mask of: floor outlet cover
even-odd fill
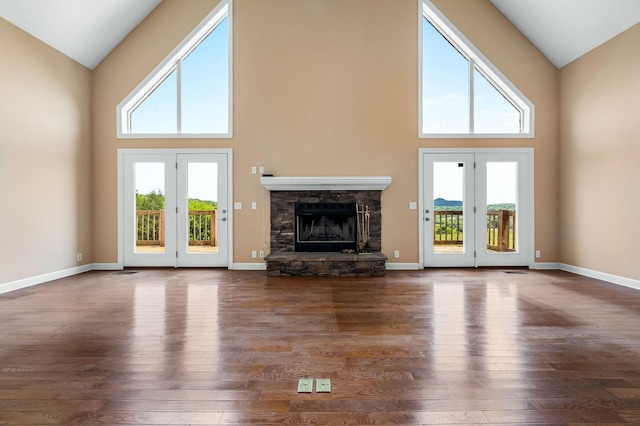
[[[297,388],[298,393],[311,393],[313,388],[313,379],[307,378],[301,378],[303,379],[299,379],[298,386],[298,390]]]
[[[316,382],[316,392],[320,393],[323,392],[330,393],[331,391],[331,384],[330,379],[326,378],[328,379],[317,379]]]

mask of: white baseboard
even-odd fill
[[[89,264],[40,275],[6,283],[0,284],[0,294],[22,289],[40,284],[51,281],[90,271],[92,270],[92,264]]]
[[[114,263],[94,263],[45,274],[5,283],[0,284],[0,294],[22,289],[51,281],[94,270],[123,270],[122,264]],[[568,272],[639,290],[640,290],[640,280],[637,280],[584,268],[562,263],[546,262],[535,263],[533,269],[540,270],[553,270],[557,269]],[[266,263],[235,263],[228,269],[235,270],[258,271],[266,270]],[[419,270],[419,263],[386,263],[386,270]]]
[[[235,270],[260,271],[262,271],[266,270],[266,263],[233,263],[231,267],[228,269]]]
[[[628,278],[611,274],[571,265],[560,263],[558,268],[561,270],[604,281],[614,284],[640,290],[640,281],[638,280]]]
[[[560,269],[560,264],[556,262],[536,262],[531,269],[538,270],[556,270]]]
[[[389,270],[419,270],[420,268],[418,263],[391,263],[387,262],[386,265],[386,269]]]
[[[117,263],[94,263],[93,266],[92,270],[102,270],[106,271],[115,270],[122,270],[124,269],[122,265]]]

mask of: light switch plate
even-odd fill
[[[414,210],[418,209],[417,208],[417,203],[415,202],[409,202],[409,209]]]
[[[313,389],[313,379],[309,378],[303,378],[299,379],[297,392],[300,393],[311,393]]]
[[[325,378],[327,379],[317,379],[316,382],[316,392],[321,393],[330,393],[331,391],[331,383],[329,378]]]
[[[234,205],[234,209],[239,210],[243,209],[242,208],[242,202],[235,202]]]

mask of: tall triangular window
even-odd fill
[[[230,79],[231,73],[230,0],[223,0],[177,48],[137,87],[118,105],[118,133],[120,137],[231,137],[231,88]]]
[[[421,27],[420,119],[420,137],[533,137],[533,104],[503,75],[441,14],[429,0],[424,0]]]

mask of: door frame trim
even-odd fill
[[[418,219],[419,244],[418,249],[418,263],[419,269],[424,269],[425,265],[424,258],[424,188],[425,171],[424,160],[425,154],[516,154],[526,155],[529,170],[527,177],[528,181],[527,191],[529,208],[528,219],[525,224],[527,234],[529,238],[528,247],[529,252],[527,264],[530,270],[535,268],[535,202],[534,191],[535,187],[534,176],[534,148],[527,148],[418,148],[418,206],[419,210]]]
[[[126,155],[163,154],[169,155],[188,154],[225,154],[227,159],[227,192],[229,206],[227,215],[228,223],[227,246],[227,268],[232,270],[233,264],[233,208],[230,207],[233,205],[233,150],[230,148],[186,148],[180,149],[130,148],[119,148],[117,151],[117,243],[118,249],[117,266],[120,270],[124,268],[124,219],[125,215],[124,208],[125,181],[124,183],[125,169],[124,159]]]

